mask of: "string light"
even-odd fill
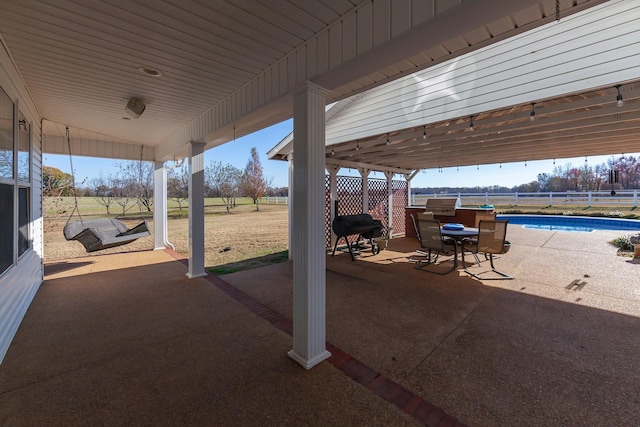
[[[360,148],[358,143],[355,147],[355,150],[358,151],[359,151]]]
[[[426,140],[427,139],[426,126],[424,126],[423,129],[423,134],[422,138]]]
[[[530,116],[529,120],[533,122],[535,119],[535,103],[532,103],[531,105],[531,109]]]
[[[334,156],[335,154],[335,152],[333,148],[331,151],[331,155]]]
[[[624,105],[623,98],[623,97],[620,92],[620,86],[622,85],[616,85],[615,87],[617,90],[617,96],[616,98],[618,107],[622,107]]]
[[[387,134],[386,143],[386,145],[390,145],[389,134]]]
[[[474,129],[473,116],[470,116],[470,122],[469,129],[470,131],[474,131]]]

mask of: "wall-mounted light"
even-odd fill
[[[131,97],[128,101],[125,107],[125,111],[134,118],[139,118],[141,114],[146,110],[146,106],[139,98]]]
[[[624,105],[623,98],[623,97],[620,92],[620,86],[622,85],[616,85],[615,87],[617,90],[617,96],[616,98],[618,107],[622,107]]]
[[[531,106],[531,110],[529,119],[530,121],[534,121],[535,119],[535,103],[532,103]]]

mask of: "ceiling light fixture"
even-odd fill
[[[535,103],[532,103],[531,105],[531,109],[530,116],[529,120],[533,122],[535,119]]]
[[[154,68],[145,66],[140,66],[138,69],[140,72],[148,76],[157,78],[163,76],[162,72]]]
[[[623,97],[620,92],[620,86],[622,85],[616,85],[615,87],[617,90],[617,96],[616,98],[618,107],[622,107],[624,105],[623,98]]]
[[[423,129],[423,134],[422,138],[426,140],[427,139],[426,126],[424,126]]]

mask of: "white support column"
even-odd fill
[[[205,144],[198,142],[190,142],[189,149],[189,193],[189,263],[187,276],[190,278],[202,277],[207,275],[204,266],[204,150]]]
[[[359,168],[358,170],[361,176],[362,182],[362,204],[363,202],[362,209],[363,213],[369,213],[369,194],[368,177],[370,173],[370,170],[365,168]]]
[[[162,250],[168,247],[174,248],[168,241],[167,203],[167,170],[164,166],[164,162],[157,160],[154,164],[154,209],[153,213],[154,227],[154,250]]]
[[[385,172],[385,176],[387,180],[388,198],[388,209],[387,213],[388,219],[388,228],[390,231],[393,227],[393,199],[392,180],[395,173],[389,172]]]
[[[289,231],[288,240],[288,259],[293,260],[293,249],[294,244],[293,240],[294,232],[294,226],[293,203],[293,180],[294,168],[293,153],[289,153],[287,157],[288,163],[288,208],[288,233]]]
[[[340,169],[340,167],[336,165],[327,165],[326,168],[329,174],[330,180],[330,224],[332,224],[336,216],[336,212],[335,207],[338,199],[337,184],[337,175]],[[331,246],[332,248],[335,244],[337,237],[331,229]]]
[[[411,206],[413,205],[413,201],[411,183],[412,179],[420,172],[419,168],[418,170],[414,170],[412,173],[404,175],[407,182],[407,200],[406,204],[407,206]]]
[[[287,354],[307,370],[331,356],[326,349],[326,255],[324,239],[324,221],[325,199],[324,187],[325,159],[325,106],[327,91],[313,83],[305,82],[293,92],[294,143],[295,165],[293,176],[293,210],[294,214],[293,265],[293,349]]]

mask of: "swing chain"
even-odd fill
[[[69,155],[69,159],[71,174],[71,191],[73,195],[74,201],[74,207],[72,211],[70,216],[69,216],[65,225],[69,223],[75,212],[78,216],[82,224],[84,224],[78,205],[76,190],[75,173],[73,165],[72,152],[71,147],[69,126],[66,126],[66,136],[67,144]]]

